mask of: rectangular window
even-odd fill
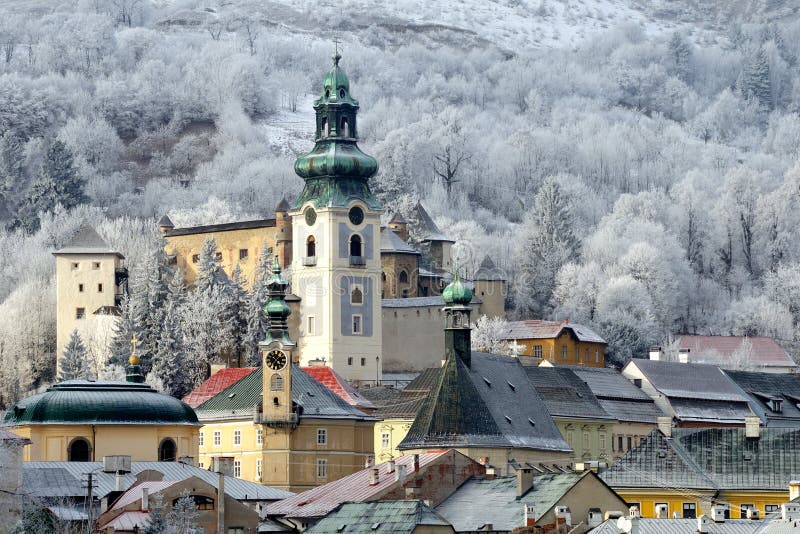
[[[221,431],[217,430],[216,429],[213,433],[213,445],[216,446],[220,446],[221,444]]]
[[[696,518],[696,503],[683,503],[683,507],[682,516],[684,518]]]
[[[239,260],[244,260],[248,258],[248,249],[239,249]]]
[[[196,263],[195,264],[199,262],[199,254],[193,254],[191,258],[192,263]]]
[[[668,503],[655,503],[654,509],[656,518],[669,518],[669,507]]]
[[[78,262],[72,262],[71,265],[71,269],[74,270],[78,270],[80,265]]]
[[[567,442],[571,448],[573,446],[573,442],[574,436],[572,431],[568,431],[567,434]]]
[[[596,363],[600,363],[599,349],[598,351],[596,348],[595,353],[595,361]]]
[[[588,432],[584,432],[583,435],[583,448],[585,449],[589,449],[590,447],[590,435]]]
[[[222,252],[216,252],[215,256],[216,260],[221,261],[223,256],[222,257]]]
[[[631,502],[629,503],[628,504],[628,509],[632,508],[636,508],[641,514],[641,507],[640,503],[636,502]]]
[[[239,459],[235,459],[234,461],[234,465],[233,476],[237,478],[241,478],[241,460]]]
[[[567,358],[567,348],[566,346],[562,346],[561,357],[562,355],[562,360],[566,360]]]
[[[256,476],[259,480],[262,476],[262,459],[257,457],[256,462]]]
[[[357,314],[352,316],[352,332],[354,335],[358,335],[362,334],[362,316]]]
[[[78,284],[78,291],[82,293],[83,291],[84,293],[84,284],[80,283],[82,284]]]
[[[92,267],[95,270],[99,270],[100,268],[100,262],[93,262]]]
[[[622,452],[623,450],[623,436],[619,435],[618,437],[617,435],[617,450],[618,452]]]
[[[780,507],[776,504],[766,504],[765,507],[765,514],[773,513],[778,511]]]
[[[327,443],[327,430],[324,428],[320,428],[318,429],[317,430],[317,445],[326,445]]]
[[[256,444],[258,445],[262,445],[263,443],[263,429],[259,428],[256,431]]]
[[[352,365],[353,363],[353,357],[348,357],[347,363],[349,364],[347,365]]]
[[[103,291],[103,285],[104,284],[100,283],[98,285],[98,292],[102,293]]]
[[[390,433],[384,431],[381,435],[381,447],[384,449],[388,449],[390,446]]]
[[[308,316],[307,321],[307,334],[310,335],[314,335],[315,333],[315,317],[313,316]]]
[[[365,356],[364,358],[363,356],[361,359],[361,366],[365,366],[366,360]]]
[[[233,444],[236,445],[241,445],[241,430],[236,429],[238,430],[234,430],[233,435]]]
[[[198,441],[199,447],[203,447],[204,445],[204,432],[200,432],[199,435],[199,443]]]
[[[747,519],[747,510],[755,508],[753,504],[741,504],[740,507],[740,517],[743,519]]]
[[[328,459],[317,459],[317,468],[316,473],[318,479],[326,479],[328,476]]]
[[[543,357],[542,356],[542,346],[540,345],[534,345],[533,348],[533,356],[539,358]]]
[[[628,436],[627,439],[627,449],[625,450],[630,450],[633,448],[632,445],[632,437]]]
[[[227,533],[228,534],[245,534],[245,528],[243,527],[229,527]]]
[[[76,308],[76,319],[84,319],[85,317],[85,308],[79,307],[80,308]]]
[[[606,435],[604,434],[600,434],[599,437],[599,447],[602,451],[606,449]]]

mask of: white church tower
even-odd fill
[[[333,67],[325,77],[322,96],[313,104],[316,114],[316,136],[313,150],[295,161],[295,172],[305,180],[305,188],[290,212],[293,229],[292,291],[301,297],[299,351],[301,365],[325,364],[350,381],[379,381],[382,373],[380,223],[382,208],[369,189],[368,179],[377,172],[377,160],[361,152],[357,144],[357,120],[358,102],[351,96],[348,78],[339,65],[340,54],[333,55]]]

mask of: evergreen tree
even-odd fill
[[[141,350],[140,354],[142,369],[145,374],[150,372],[153,357],[157,350],[158,339],[163,327],[165,316],[165,309],[168,292],[168,282],[171,272],[167,262],[167,257],[162,244],[155,248],[145,261],[143,266],[141,290],[142,294],[135,300],[140,306],[136,313],[137,321],[136,325],[140,335]]]
[[[245,357],[247,358],[247,365],[257,366],[260,361],[258,343],[265,339],[268,325],[268,321],[264,309],[269,299],[266,283],[271,274],[271,256],[265,242],[262,247],[255,273],[251,292],[248,296],[246,311],[246,332],[243,345]]]
[[[227,277],[222,268],[221,263],[221,254],[218,250],[216,242],[213,237],[207,237],[204,241],[199,257],[197,281],[195,282],[196,288],[202,291],[212,286],[224,285],[227,281]]]
[[[767,56],[763,48],[760,48],[749,60],[744,71],[742,81],[743,85],[742,89],[743,93],[746,98],[756,100],[763,109],[770,109],[772,104],[772,93],[769,63]]]
[[[184,490],[181,494],[180,498],[176,500],[171,510],[166,514],[166,520],[169,530],[169,534],[196,534],[199,530],[197,522],[199,517],[199,513],[193,497],[189,494],[188,490]]]
[[[674,32],[671,37],[668,44],[669,55],[675,75],[686,82],[690,81],[691,76],[691,63],[693,55],[692,45],[688,41],[685,36],[678,32]]]
[[[41,166],[37,177],[30,188],[27,201],[23,209],[20,222],[25,229],[32,232],[39,228],[39,212],[51,213],[59,204],[68,210],[89,201],[84,191],[85,184],[79,176],[74,164],[72,155],[64,143],[57,140],[51,145]]]
[[[71,335],[61,359],[61,369],[59,377],[59,381],[74,380],[87,380],[92,378],[92,374],[91,365],[86,348],[76,328]]]
[[[556,276],[562,265],[575,258],[578,248],[578,242],[573,232],[574,224],[569,202],[554,179],[548,178],[535,196],[534,205],[526,220],[522,233],[522,243],[517,260],[519,267],[518,274],[519,278],[516,282],[516,307],[523,313],[532,312],[540,316],[547,314],[550,310],[552,292],[555,286]]]
[[[169,290],[164,307],[162,325],[156,341],[152,362],[151,373],[157,376],[162,382],[167,393],[177,398],[181,398],[191,390],[185,357],[180,321],[181,308],[185,298],[183,280],[180,271],[176,271],[169,285]]]
[[[135,324],[130,294],[124,294],[119,307],[120,314],[114,325],[110,349],[110,354],[107,364],[109,365],[126,366],[132,350],[131,341],[135,333],[138,335]]]
[[[228,312],[234,329],[234,340],[235,346],[233,350],[236,356],[247,358],[245,352],[245,346],[247,339],[248,315],[248,296],[246,288],[246,280],[238,263],[234,268],[229,285],[230,291],[230,303]]]
[[[151,496],[152,501],[149,505],[149,523],[143,530],[143,534],[169,534],[169,525],[167,519],[166,505],[163,501],[163,495],[160,493],[156,493]]]

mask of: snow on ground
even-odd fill
[[[315,114],[312,107],[315,96],[307,95],[298,102],[296,113],[286,109],[281,109],[275,114],[259,124],[268,140],[272,150],[290,157],[294,157],[307,152],[314,146]]]

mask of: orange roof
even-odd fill
[[[358,392],[330,367],[318,365],[318,366],[301,367],[302,370],[345,401],[352,406],[360,409],[373,410],[378,407]]]
[[[212,397],[218,394],[239,381],[256,370],[256,367],[247,367],[243,368],[225,368],[220,370],[184,397],[182,401],[193,408],[196,408]]]

